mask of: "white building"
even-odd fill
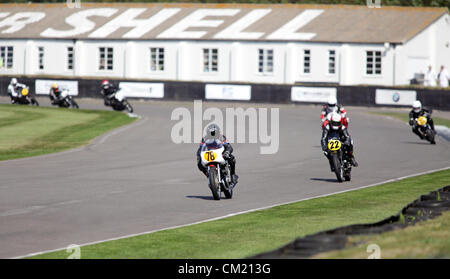
[[[52,76],[67,77],[105,77],[121,79],[164,80],[293,84],[298,82],[333,83],[343,85],[370,84],[375,85],[407,85],[416,73],[424,72],[428,65],[432,65],[436,73],[442,64],[450,70],[450,16],[446,8],[409,8],[393,7],[371,8],[359,6],[299,5],[175,4],[82,4],[81,9],[69,8],[64,4],[0,4],[0,75]]]

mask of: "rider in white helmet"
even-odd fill
[[[327,125],[330,120],[331,114],[334,112],[341,114],[342,118],[342,122],[345,127],[348,128],[348,125],[349,119],[347,116],[347,112],[345,108],[341,105],[337,103],[337,101],[336,96],[330,96],[328,100],[327,104],[322,107],[321,115],[322,127],[323,128]]]
[[[422,116],[426,115],[427,119],[427,124],[428,122],[430,126],[433,131],[435,130],[434,127],[434,123],[432,118],[431,117],[432,111],[431,109],[423,108],[421,102],[417,100],[413,102],[412,109],[409,114],[409,125],[412,126],[412,131],[422,139],[424,139],[424,136],[419,132],[418,127],[415,120],[421,116]]]
[[[321,141],[321,145],[325,156],[329,159],[331,171],[334,171],[333,166],[331,162],[331,157],[328,153],[327,142],[329,133],[333,131],[333,132],[337,132],[340,138],[341,142],[343,142],[343,147],[345,151],[349,156],[352,165],[356,167],[359,166],[354,156],[353,149],[353,141],[350,136],[345,126],[342,122],[342,115],[336,112],[333,112],[327,125],[323,129]]]
[[[25,88],[26,86],[25,84],[19,83],[18,82],[16,78],[12,78],[9,85],[8,86],[8,95],[9,95],[11,99],[11,103],[15,103],[16,102],[18,97],[19,97],[20,92],[19,91],[20,88]]]

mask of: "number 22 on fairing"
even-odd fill
[[[332,151],[336,151],[340,149],[342,144],[341,143],[339,140],[330,140],[328,143],[328,149]]]

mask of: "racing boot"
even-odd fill
[[[231,179],[232,177],[231,181],[233,185],[236,185],[238,181],[239,176],[235,174],[233,174],[232,176],[231,174]]]
[[[354,167],[358,167],[358,164],[355,158],[353,153],[350,154],[350,159],[351,163]]]

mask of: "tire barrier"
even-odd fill
[[[387,218],[379,222],[371,224],[360,224],[347,226],[325,231],[299,238],[288,244],[278,249],[251,257],[252,259],[295,258],[307,258],[320,253],[335,250],[339,250],[345,248],[347,244],[349,236],[356,235],[360,235],[377,234],[397,229],[401,229],[419,222],[429,220],[441,215],[445,211],[450,210],[450,185],[422,196],[405,207],[397,214]]]
[[[327,101],[329,94],[328,89],[333,89],[339,102],[345,105],[356,106],[380,106],[403,107],[412,105],[411,98],[420,100],[424,106],[434,109],[446,110],[450,110],[450,90],[439,89],[400,87],[368,86],[345,86],[325,84],[298,84],[292,85],[270,84],[258,84],[240,83],[239,85],[251,86],[251,98],[246,102],[261,103],[284,104],[294,103],[299,104],[323,104]],[[114,84],[118,84],[122,82],[141,84],[144,83],[160,83],[164,84],[164,95],[163,100],[185,101],[200,100],[206,100],[205,95],[205,86],[208,84],[216,84],[223,85],[223,91],[217,94],[223,94],[223,100],[230,100],[230,96],[238,97],[239,92],[234,91],[233,87],[237,87],[238,83],[215,83],[175,81],[169,81],[125,80],[113,78],[109,80]],[[67,77],[44,77],[14,76],[20,80],[18,81],[29,86],[32,93],[36,92],[35,80],[77,81],[78,85],[78,97],[101,98],[100,91],[101,78],[85,78],[71,79]],[[7,95],[7,88],[12,76],[0,76],[0,95]],[[294,87],[304,89],[301,102],[296,101],[293,97],[292,92]],[[377,91],[384,91],[389,94],[383,96],[383,103],[377,102]]]

